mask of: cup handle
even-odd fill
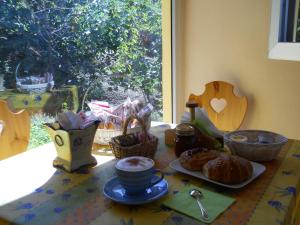
[[[155,171],[154,169],[154,173],[160,173],[161,175],[159,178],[151,181],[151,186],[153,186],[158,183],[163,179],[164,179],[164,173],[160,170],[156,169]]]

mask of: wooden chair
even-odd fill
[[[4,159],[22,152],[26,150],[29,142],[30,130],[30,118],[29,114],[26,110],[22,110],[16,113],[12,112],[9,108],[6,101],[0,101],[0,141],[0,160]]]
[[[214,81],[205,85],[205,90],[203,94],[198,96],[193,94],[189,95],[189,101],[193,101],[197,102],[199,106],[204,108],[207,112],[209,118],[214,124],[217,128],[223,131],[231,131],[235,130],[239,128],[244,118],[247,108],[247,97],[240,97],[236,96],[233,92],[234,87],[229,83],[222,81]],[[226,106],[222,109],[218,111],[212,104],[215,101],[226,101]]]

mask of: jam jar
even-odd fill
[[[175,150],[175,154],[178,158],[181,154],[181,153],[185,151],[196,147],[197,145],[197,140],[195,136],[195,131],[194,127],[188,124],[184,123],[177,125],[175,129],[176,136],[175,143],[175,147],[174,152]]]

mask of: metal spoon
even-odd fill
[[[203,206],[200,201],[200,199],[203,195],[201,191],[196,189],[192,189],[192,191],[191,189],[189,193],[190,195],[190,196],[196,199],[199,207],[201,211],[202,218],[206,220],[209,219],[208,214],[206,210]]]

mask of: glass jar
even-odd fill
[[[178,158],[181,154],[181,153],[185,151],[196,147],[197,141],[196,137],[195,136],[195,131],[194,127],[188,124],[183,123],[176,126],[175,131],[176,132],[175,147],[174,152],[175,150],[175,154]]]

